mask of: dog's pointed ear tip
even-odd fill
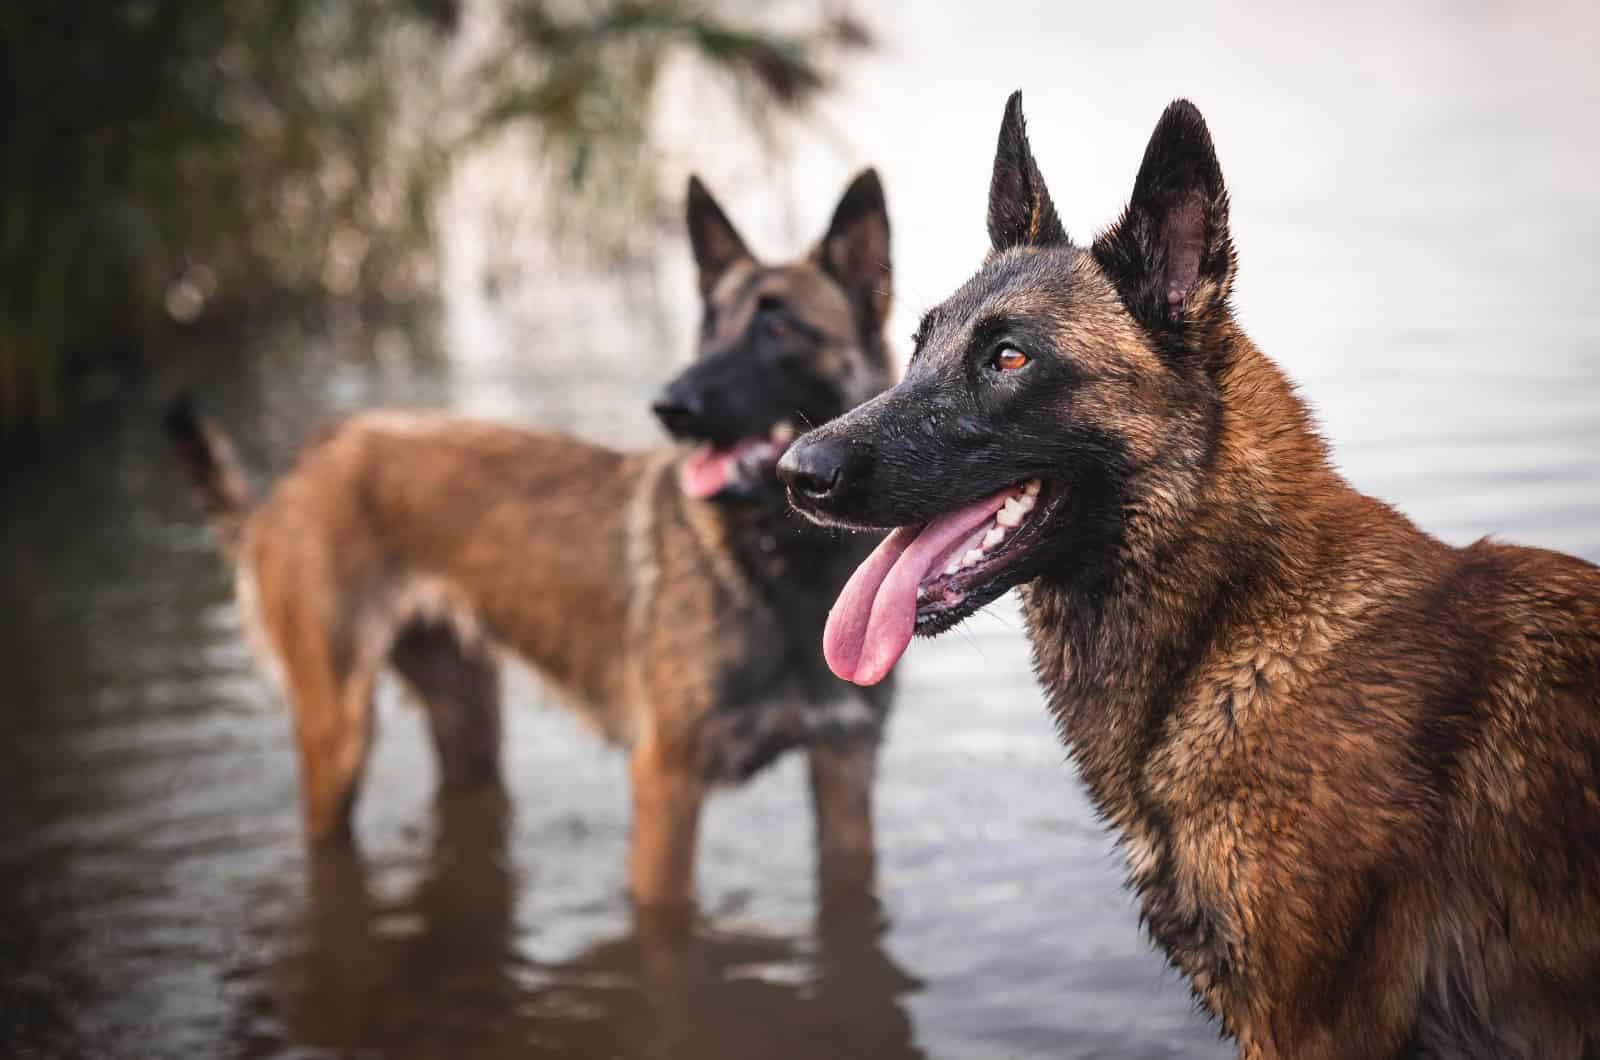
[[[1179,98],[1172,101],[1163,113],[1159,125],[1163,129],[1187,136],[1209,139],[1209,131],[1204,116],[1198,107],[1187,98]]]
[[[1022,93],[1019,88],[1008,97],[1002,116],[1001,133],[1003,139],[1010,138],[1025,138],[1025,120],[1023,110]]]
[[[847,195],[880,212],[885,212],[886,202],[882,179],[876,167],[869,166],[858,173],[853,179],[847,191]]]
[[[828,234],[835,234],[844,228],[864,219],[875,216],[887,221],[887,206],[881,182],[875,167],[869,167],[857,173],[850,181],[835,207]]]

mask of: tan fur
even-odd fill
[[[679,488],[680,449],[621,453],[561,435],[394,408],[357,414],[322,432],[253,511],[221,433],[180,400],[167,424],[237,565],[238,599],[250,636],[293,709],[307,834],[320,841],[346,834],[373,736],[373,691],[379,672],[391,667],[428,716],[444,783],[475,784],[498,779],[500,722],[497,656],[506,650],[530,664],[554,693],[606,738],[630,751],[633,827],[628,879],[637,900],[654,906],[691,901],[698,812],[713,786],[741,781],[790,747],[808,751],[824,879],[870,886],[873,865],[870,787],[888,697],[855,689],[829,676],[813,652],[827,604],[870,542],[843,542],[811,530],[787,511],[773,479],[766,496],[726,503],[692,499]],[[829,271],[829,253],[848,260],[887,255],[887,221],[876,176],[868,171],[853,183],[820,250],[796,264],[757,264],[700,185],[691,185],[690,220],[707,301],[702,357],[758,357],[773,325],[753,326],[758,305],[776,301],[808,341],[785,348],[789,375],[803,356],[811,390],[831,388],[847,408],[890,382],[880,320],[863,306],[887,306],[887,266]],[[771,405],[793,408],[776,372],[739,377]]]
[[[500,643],[532,663],[555,691],[610,739],[633,748],[636,828],[631,881],[645,900],[686,901],[696,815],[707,788],[692,765],[693,726],[717,702],[715,629],[748,606],[742,575],[729,567],[719,512],[677,494],[671,450],[623,456],[563,437],[447,418],[383,413],[353,416],[305,456],[246,525],[239,563],[259,641],[284,672],[301,752],[307,830],[321,838],[344,829],[368,748],[372,685],[404,628],[416,624],[447,627],[464,657],[487,656]],[[468,703],[460,725],[492,728],[489,705]],[[869,828],[848,845],[870,844]]]
[[[1484,543],[1460,553],[1426,537],[1396,512],[1358,495],[1338,479],[1280,372],[1235,333],[1224,392],[1223,443],[1202,481],[1164,483],[1129,522],[1128,555],[1145,580],[1110,602],[1092,662],[1058,641],[1036,640],[1042,672],[1095,797],[1120,831],[1134,889],[1162,892],[1163,917],[1202,925],[1207,945],[1169,947],[1208,1009],[1223,1016],[1244,1057],[1388,1056],[1428,1047],[1418,1008],[1450,1010],[1461,1023],[1494,1027],[1505,1052],[1460,1055],[1577,1056],[1600,1030],[1600,864],[1593,837],[1600,824],[1600,782],[1592,755],[1600,740],[1594,681],[1600,672],[1600,575],[1580,561]],[[1236,526],[1272,527],[1277,567],[1225,626],[1213,629],[1137,772],[1120,770],[1138,736],[1116,722],[1145,716],[1147,696],[1165,678],[1144,662],[1194,616],[1217,571],[1228,570]],[[1484,653],[1481,729],[1458,753],[1448,791],[1417,773],[1418,678],[1407,659],[1427,660],[1467,637]],[[1073,618],[1057,615],[1048,590],[1028,590],[1029,623],[1037,638]],[[1555,1001],[1587,982],[1596,988],[1585,1008],[1565,1010]],[[1496,582],[1463,582],[1463,564],[1496,571]],[[1435,616],[1422,601],[1449,591],[1457,602]],[[1359,967],[1341,967],[1333,955],[1354,946]],[[1563,985],[1539,1002],[1537,984],[1546,976]],[[1570,655],[1550,654],[1547,638],[1565,639]],[[1164,840],[1149,833],[1150,815],[1166,823]]]
[[[801,440],[782,463],[796,502],[815,517],[849,525],[915,525],[1031,477],[1040,481],[1038,514],[964,581],[943,582],[924,620],[937,633],[1011,585],[1020,585],[1037,673],[1081,779],[1119,840],[1146,927],[1248,1060],[1600,1058],[1600,569],[1575,557],[1488,541],[1453,549],[1343,481],[1290,381],[1238,328],[1228,301],[1236,263],[1220,166],[1198,110],[1177,101],[1156,125],[1123,217],[1085,248],[1072,243],[1056,217],[1029,148],[1015,95],[1001,127],[988,213],[992,251],[977,275],[923,319],[918,350],[900,386]],[[994,357],[1003,348],[1024,354],[1023,368],[1005,370]]]

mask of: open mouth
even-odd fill
[[[694,499],[709,499],[725,493],[738,494],[750,493],[769,480],[775,481],[775,466],[797,434],[794,425],[786,420],[773,425],[767,434],[747,437],[728,447],[719,447],[709,442],[699,444],[679,466],[679,481],[682,491]]]
[[[1015,484],[922,525],[904,526],[893,531],[854,573],[830,612],[824,636],[824,655],[832,672],[859,685],[872,685],[885,678],[916,632],[932,636],[953,626],[1011,586],[1006,574],[1038,543],[1039,528],[1060,500],[1037,478]]]

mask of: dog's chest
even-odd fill
[[[787,750],[821,744],[842,744],[879,739],[892,692],[890,685],[862,690],[831,675],[819,649],[828,609],[856,559],[855,543],[797,541],[780,537],[777,549],[752,534],[741,537],[733,557],[741,573],[741,592],[723,596],[715,610],[719,641],[710,682],[712,694],[705,713],[694,723],[693,756],[702,775],[712,782],[737,783],[750,777]]]
[[[812,697],[794,684],[783,683],[768,688],[767,694],[739,700],[722,701],[695,722],[690,756],[698,775],[712,784],[736,784],[746,781],[787,751],[821,745],[842,746],[879,740],[886,711],[881,702],[847,692],[831,698]]]
[[[1320,619],[1300,617],[1229,638],[1178,681],[1162,681],[1147,673],[1111,674],[1112,667],[1087,656],[1091,645],[1082,644],[1080,660],[1063,651],[1052,698],[1089,789],[1116,830],[1147,930],[1192,985],[1197,997],[1234,1032],[1260,973],[1263,925],[1277,923],[1289,841],[1306,795],[1270,765],[1297,736],[1287,720],[1289,705],[1317,675],[1335,639]],[[1171,688],[1165,699],[1138,689]]]
[[[1187,976],[1197,997],[1234,1032],[1233,1005],[1241,980],[1251,972],[1251,928],[1253,924],[1253,881],[1259,870],[1252,856],[1253,839],[1244,808],[1238,802],[1220,802],[1181,816],[1165,810],[1147,814],[1124,829],[1121,846],[1127,865],[1129,883],[1139,898],[1142,919],[1150,934],[1178,970]]]

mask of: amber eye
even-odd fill
[[[991,361],[991,366],[998,371],[1012,371],[1023,368],[1029,363],[1029,356],[1012,346],[1004,346],[995,353]]]

